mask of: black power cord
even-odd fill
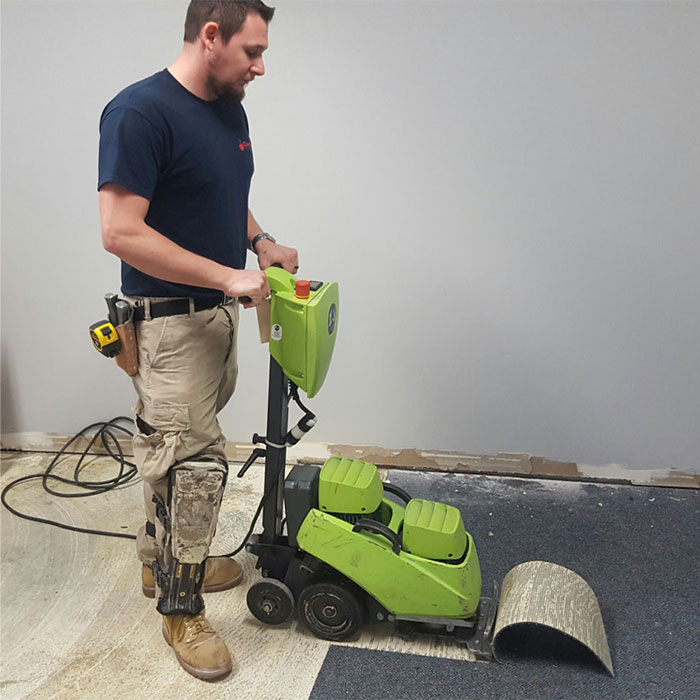
[[[251,522],[249,529],[244,538],[240,546],[231,552],[221,555],[217,555],[215,556],[227,557],[231,558],[242,551],[248,542],[255,528],[256,524],[265,502],[272,492],[275,485],[274,481],[269,489],[262,497]]]
[[[35,479],[42,479],[43,488],[50,494],[63,498],[77,498],[97,495],[125,485],[137,476],[136,465],[126,460],[115,431],[131,437],[134,433],[120,423],[134,424],[130,418],[119,416],[109,421],[95,423],[83,429],[67,442],[56,455],[44,472],[28,475],[14,480],[5,487],[0,495],[1,502],[9,511],[20,518],[49,525],[76,532],[128,539],[136,539],[135,535],[82,528],[22,513],[8,504],[6,497],[9,491],[23,482]],[[119,469],[117,475],[111,478],[99,481],[88,480],[81,478],[81,472],[87,467],[84,463],[92,448],[99,441],[109,456],[119,463]],[[79,458],[74,470],[72,480],[53,473],[62,458],[74,442],[81,438],[88,439],[89,432],[95,431],[87,446]],[[82,490],[77,492],[61,492],[50,487],[50,479]]]
[[[0,500],[5,508],[19,518],[81,533],[135,540],[136,536],[131,534],[110,532],[74,526],[20,512],[7,503],[7,494],[21,483],[35,479],[42,479],[43,488],[50,494],[63,498],[76,498],[97,495],[126,485],[137,476],[137,469],[134,463],[127,461],[114,430],[133,438],[133,432],[119,423],[126,423],[133,426],[133,420],[123,415],[106,422],[99,422],[89,425],[74,436],[60,449],[44,472],[24,476],[9,483],[0,493]],[[107,454],[119,463],[119,470],[116,476],[100,481],[83,480],[80,475],[86,466],[84,462],[90,454],[90,450],[99,440]],[[60,461],[74,442],[81,438],[87,439],[91,430],[95,431],[87,446],[81,454],[75,467],[72,480],[53,473]],[[262,497],[247,533],[239,547],[230,553],[218,556],[232,557],[242,551],[250,538],[264,504],[272,490],[272,486]],[[81,492],[65,492],[52,489],[49,483],[52,479],[64,484],[85,490]]]

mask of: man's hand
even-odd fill
[[[265,269],[276,263],[281,264],[284,269],[293,274],[298,271],[298,253],[296,249],[283,246],[268,240],[262,239],[256,245],[256,250],[258,257],[258,263],[261,270]]]
[[[245,308],[250,308],[259,305],[270,296],[271,292],[267,278],[264,272],[252,270],[231,270],[230,278],[222,290],[226,294],[231,297],[247,297],[251,301],[241,302]]]

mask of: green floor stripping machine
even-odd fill
[[[314,426],[317,418],[300,400],[300,389],[310,398],[318,393],[328,372],[338,331],[339,292],[337,283],[298,280],[279,267],[266,270],[271,289],[269,341],[270,359],[267,427],[265,436],[253,435],[256,447],[238,474],[242,476],[259,457],[265,459],[262,533],[253,535],[245,547],[256,559],[263,578],[250,587],[246,600],[251,613],[264,624],[277,625],[290,620],[295,613],[315,636],[332,642],[352,638],[364,624],[390,622],[406,632],[447,635],[468,646],[477,658],[493,659],[495,639],[504,628],[521,623],[551,626],[589,646],[612,674],[612,665],[596,598],[584,580],[566,568],[546,562],[527,562],[512,569],[504,580],[500,604],[495,584],[484,596],[476,547],[456,506],[413,497],[397,486],[382,482],[376,465],[355,459],[331,456],[323,465],[297,464],[285,475],[286,451]],[[288,408],[293,400],[304,414],[294,427],[288,430]]]

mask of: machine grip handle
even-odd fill
[[[243,304],[251,302],[251,298],[248,296],[241,296],[243,297],[238,297],[238,301]],[[282,268],[282,265],[279,263],[273,263],[270,267],[275,267]]]
[[[383,483],[384,491],[393,494],[397,496],[407,504],[412,500],[410,495],[406,491],[399,487],[395,485],[388,483]]]
[[[353,532],[358,532],[365,530],[382,535],[391,541],[392,545],[392,551],[398,555],[401,550],[401,542],[398,535],[382,523],[370,519],[364,518],[357,521],[353,528]]]

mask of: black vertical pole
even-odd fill
[[[266,544],[273,544],[282,533],[283,492],[285,475],[286,447],[277,448],[272,445],[283,445],[287,434],[289,396],[288,391],[288,381],[277,361],[271,355],[270,363],[266,449],[264,494],[271,490],[263,509],[263,532],[262,541]]]

